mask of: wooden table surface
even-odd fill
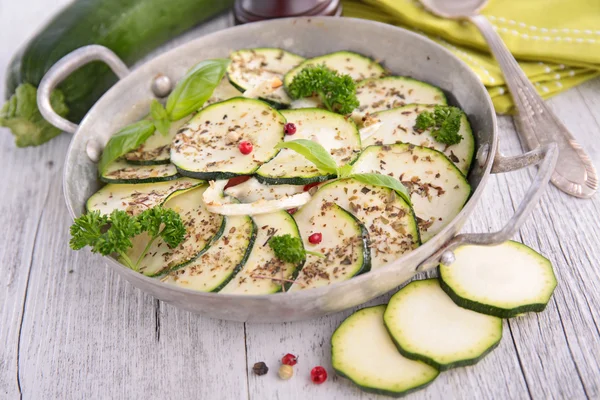
[[[278,324],[246,324],[208,319],[175,308],[142,293],[107,269],[101,259],[86,251],[74,252],[68,249],[70,218],[62,198],[61,175],[70,135],[64,134],[39,148],[17,149],[7,129],[0,129],[0,216],[2,223],[0,243],[0,399],[276,399],[368,399],[380,397],[361,392],[343,378],[331,378],[320,387],[309,382],[309,372],[313,365],[325,365],[331,376],[329,336],[350,311],[310,321]],[[515,239],[535,248],[553,261],[559,284],[546,311],[505,321],[502,344],[477,365],[444,372],[427,388],[408,397],[412,399],[571,399],[600,398],[600,195],[589,201],[572,198],[551,187]],[[600,79],[595,80],[552,99],[550,103],[600,168]],[[0,71],[4,71],[12,54],[34,31],[68,0],[0,0]],[[493,177],[465,231],[484,232],[499,229],[517,207],[535,172],[531,169]],[[502,151],[510,155],[522,152],[510,118],[499,119]],[[276,375],[280,357],[289,351],[301,357],[292,380],[280,381]],[[221,29],[230,24],[228,17],[219,18],[186,37]],[[264,360],[271,369],[267,376],[257,377],[251,371],[253,363]],[[370,303],[385,303],[385,296]]]

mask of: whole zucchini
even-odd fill
[[[48,69],[62,57],[75,49],[90,44],[99,44],[110,48],[126,63],[130,65],[161,44],[197,24],[223,11],[232,5],[233,0],[76,0],[64,9],[53,19],[15,55],[7,71],[6,92],[7,103],[0,110],[0,125],[10,128],[15,136],[16,145],[20,147],[39,145],[59,134],[60,130],[53,127],[42,118],[35,101],[37,86]],[[79,122],[99,97],[115,83],[117,79],[107,66],[100,62],[93,62],[76,71],[64,81],[54,93],[51,100],[56,111],[74,122]]]

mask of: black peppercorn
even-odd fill
[[[253,367],[253,371],[256,375],[261,376],[267,374],[268,370],[268,368],[264,362],[256,362]]]

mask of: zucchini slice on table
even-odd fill
[[[378,173],[399,179],[410,192],[412,205],[418,221],[421,238],[424,243],[443,229],[461,211],[471,192],[471,187],[462,173],[446,156],[435,150],[410,144],[396,144],[380,146],[370,146],[365,149],[353,166],[353,173]]]
[[[173,180],[178,178],[177,170],[173,164],[145,165],[132,165],[120,159],[109,164],[106,168],[100,175],[100,180],[107,183],[123,183],[136,184],[158,182]]]
[[[213,242],[219,239],[223,233],[225,226],[225,217],[208,212],[202,199],[202,193],[206,190],[207,186],[191,189],[167,201],[163,206],[172,209],[180,215],[186,230],[184,238],[180,245],[175,248],[170,248],[160,237],[155,240],[145,255],[138,264],[140,273],[150,276],[157,276],[184,265],[209,249]],[[145,232],[132,240],[133,246],[126,254],[132,260],[138,260],[148,242]]]
[[[284,110],[280,113],[286,118],[287,122],[295,125],[297,131],[292,135],[285,135],[284,141],[303,139],[311,140],[320,144],[329,152],[338,165],[343,165],[353,162],[360,152],[361,146],[360,136],[357,127],[353,122],[346,119],[341,115],[329,111],[318,109],[299,109],[295,110]],[[303,185],[333,179],[335,175],[324,175],[312,162],[308,161],[305,157],[290,149],[282,149],[277,155],[258,169],[255,176],[260,182],[272,185],[282,184]]]
[[[180,120],[172,122],[168,133],[165,135],[157,131],[141,145],[136,149],[126,153],[123,157],[129,164],[142,165],[146,165],[169,164],[170,160],[170,147],[173,140],[179,129],[189,121],[191,117],[187,117]]]
[[[204,184],[205,181],[188,178],[181,178],[170,181],[144,184],[108,184],[104,186],[90,197],[86,203],[86,207],[87,211],[98,211],[102,214],[109,214],[116,209],[125,211],[132,215],[136,215],[147,209],[162,204],[170,198],[188,189]]]
[[[361,389],[367,392],[395,397],[399,397],[427,386],[439,375],[439,371],[425,363],[406,358],[399,353],[383,323],[383,317],[386,305],[379,305],[358,310],[343,321],[333,334],[331,340],[331,350],[332,366],[338,375],[348,378]]]
[[[235,176],[252,174],[263,164],[275,156],[278,151],[275,146],[283,140],[285,119],[280,113],[262,101],[244,98],[235,98],[208,106],[195,115],[189,123],[178,131],[171,147],[171,161],[177,168],[181,175],[208,180],[227,179]],[[253,148],[249,154],[242,154],[239,148],[240,142],[249,142]]]
[[[278,48],[256,48],[254,49],[246,49],[233,52],[230,56],[231,62],[228,67],[227,72],[228,79],[235,87],[244,92],[246,97],[257,97],[273,104],[277,107],[286,106],[290,104],[291,100],[287,94],[282,84],[283,76],[290,70],[305,60],[303,57],[297,55]]]
[[[445,370],[455,367],[475,364],[498,345],[502,336],[502,319],[465,309],[455,304],[441,288],[438,279],[427,279],[411,282],[392,296],[384,314],[384,323],[402,355],[410,359],[422,361],[440,370]]]
[[[429,104],[447,104],[447,100],[445,95],[442,90],[437,87],[421,81],[406,77],[400,76],[392,76],[376,79],[368,79],[361,82],[357,85],[356,93],[360,106],[351,114],[358,124],[365,115],[384,110],[400,107],[410,103]]]
[[[431,134],[431,130],[418,131],[414,129],[418,115],[425,111],[432,111],[435,106],[431,105],[412,104],[405,106],[375,113],[369,116],[369,122],[373,128],[369,137],[362,136],[363,146],[402,143],[410,143],[420,146],[432,148],[445,154],[458,168],[465,176],[469,171],[474,152],[475,142],[469,121],[463,112],[462,115],[458,134],[462,136],[462,140],[456,145],[449,145],[436,141]],[[368,128],[363,128],[362,133]]]
[[[289,87],[295,76],[303,69],[307,67],[322,64],[329,68],[342,74],[346,74],[353,78],[355,81],[359,81],[370,78],[378,78],[385,75],[385,70],[379,63],[363,55],[354,52],[346,51],[340,51],[309,59],[308,59],[289,71],[284,78],[285,87]]]
[[[204,103],[203,107],[219,102],[242,96],[243,93],[230,83],[226,76],[224,77],[217,87],[214,90],[210,98]]]
[[[440,265],[440,285],[457,305],[482,313],[504,318],[509,318],[525,312],[540,312],[544,310],[557,284],[556,278],[550,261],[526,245],[512,241],[495,246],[462,246],[455,250],[455,262],[450,265]]]
[[[246,181],[231,187],[226,188],[223,192],[227,195],[235,198],[242,203],[250,203],[262,200],[279,200],[297,194],[303,193],[305,185],[289,185],[285,184],[275,185],[267,185],[259,182],[256,178],[252,177]]]
[[[282,290],[282,283],[294,280],[305,261],[295,264],[284,262],[276,257],[268,242],[272,236],[289,234],[295,238],[300,238],[297,225],[293,218],[285,210],[273,213],[254,216],[253,220],[257,228],[257,235],[247,260],[242,268],[224,288],[219,293],[250,295],[271,294]]]
[[[257,229],[251,218],[247,216],[231,216],[225,218],[226,222],[223,235],[204,253],[184,267],[171,272],[161,279],[164,282],[181,287],[204,292],[218,291],[228,283],[239,271],[245,264],[252,249]]]
[[[347,280],[358,274],[370,271],[370,251],[368,245],[368,232],[362,223],[350,213],[332,202],[317,201],[308,203],[292,216],[297,224],[306,249],[314,252],[321,253],[324,257],[307,254],[305,264],[289,291],[306,289],[329,285],[336,282]],[[322,238],[319,244],[311,244],[309,238],[314,233],[322,234]]]
[[[375,269],[397,259],[403,254],[414,249],[420,245],[419,233],[416,221],[411,207],[399,196],[392,189],[365,184],[353,179],[343,179],[322,185],[314,195],[309,204],[317,204],[321,202],[332,202],[352,213],[367,228],[369,235],[369,247],[371,255],[371,268]]]

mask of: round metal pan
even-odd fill
[[[100,46],[86,46],[68,55],[51,68],[40,85],[38,93],[38,103],[44,116],[55,125],[74,134],[66,159],[64,171],[64,191],[66,203],[73,218],[83,213],[86,199],[100,187],[96,165],[87,154],[104,144],[115,131],[145,115],[154,96],[151,87],[154,78],[161,73],[175,82],[191,66],[203,59],[228,56],[232,50],[256,47],[278,47],[309,57],[341,50],[351,50],[378,59],[395,74],[408,76],[431,83],[445,91],[452,103],[459,105],[468,115],[476,140],[476,157],[468,177],[474,192],[466,205],[449,225],[424,245],[383,267],[350,280],[325,287],[292,293],[252,296],[197,292],[172,286],[130,270],[111,258],[105,258],[108,265],[137,287],[161,300],[190,311],[216,318],[241,321],[279,322],[312,318],[353,307],[396,288],[416,273],[437,266],[442,257],[446,263],[453,260],[452,250],[459,245],[471,243],[489,245],[501,243],[512,236],[537,202],[549,179],[557,157],[557,150],[554,144],[514,157],[504,157],[497,153],[497,129],[495,112],[490,97],[476,75],[463,63],[444,48],[422,36],[396,27],[371,21],[346,18],[319,17],[275,20],[234,27],[194,40],[159,56],[131,72],[111,51]],[[538,172],[518,211],[500,232],[479,234],[458,234],[479,200],[491,173],[506,172],[542,162]],[[122,79],[104,95],[89,112],[78,127],[54,113],[49,104],[49,93],[63,79],[80,66],[94,60],[105,61]]]

